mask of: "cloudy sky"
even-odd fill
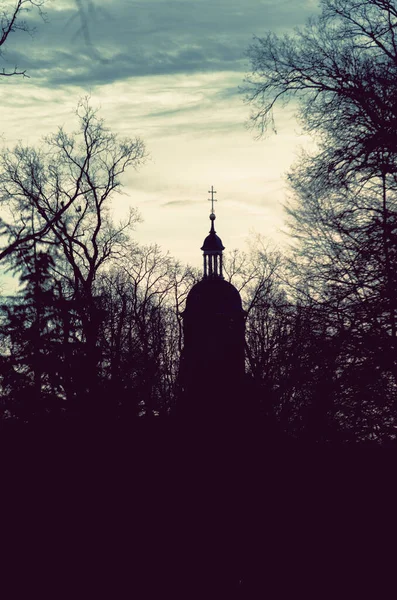
[[[208,191],[212,184],[217,191],[217,229],[227,249],[242,248],[252,232],[263,234],[271,244],[282,246],[283,208],[286,192],[283,176],[293,161],[299,146],[305,143],[289,107],[276,113],[278,134],[259,141],[247,127],[249,110],[239,89],[250,66],[244,55],[254,35],[260,36],[269,30],[282,32],[302,24],[318,7],[316,0],[92,0],[50,0],[46,6],[46,22],[31,14],[37,31],[33,37],[18,32],[10,39],[1,66],[27,68],[30,78],[8,78],[0,82],[1,107],[0,144],[11,146],[19,140],[31,144],[39,144],[41,138],[61,125],[73,130],[75,109],[79,98],[89,94],[112,130],[126,136],[140,135],[145,142],[151,159],[138,171],[127,172],[123,180],[127,195],[115,198],[115,214],[122,214],[130,203],[138,208],[144,220],[136,232],[136,238],[143,243],[157,242],[181,261],[201,266],[200,246],[209,228]]]

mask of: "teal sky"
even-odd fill
[[[151,158],[138,172],[132,170],[123,178],[125,195],[115,197],[114,216],[121,216],[131,204],[139,209],[144,221],[136,230],[136,238],[143,243],[156,242],[183,262],[201,265],[200,247],[209,227],[208,191],[212,184],[217,191],[217,230],[228,250],[244,247],[246,239],[254,232],[261,234],[273,245],[284,245],[282,204],[287,192],[283,177],[306,138],[300,135],[291,108],[276,112],[277,135],[257,141],[247,127],[249,108],[238,91],[249,68],[245,53],[254,36],[269,30],[282,33],[300,25],[316,10],[319,2],[306,0],[162,0],[50,0],[46,6],[47,18],[45,23],[32,13],[26,19],[37,28],[34,37],[17,32],[10,40],[1,66],[27,68],[30,78],[9,78],[0,82],[1,108],[0,143],[10,147],[18,141],[33,144],[62,125],[71,130],[75,127],[74,111],[80,97],[89,94],[110,127],[121,135],[142,136]]]

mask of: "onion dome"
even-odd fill
[[[213,252],[221,252],[225,249],[220,238],[216,234],[214,227],[214,222],[216,217],[214,213],[210,214],[211,225],[211,229],[208,236],[205,239],[202,247],[201,248],[204,252],[208,251]]]

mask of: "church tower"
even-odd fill
[[[223,245],[215,230],[214,191],[212,186],[210,193],[212,208],[210,216],[211,228],[202,246],[204,266],[202,280],[195,284],[188,294],[183,319],[184,345],[181,368],[181,380],[183,391],[181,402],[180,413],[196,419],[225,419],[238,417],[244,402],[243,393],[244,371],[245,317],[239,292],[235,287],[223,278]]]

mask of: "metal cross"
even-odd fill
[[[214,198],[214,194],[218,193],[215,191],[214,190],[212,185],[210,190],[207,192],[211,194],[211,198],[207,200],[210,201],[211,201],[212,205],[211,210],[213,214],[214,212],[214,202],[218,201]]]

